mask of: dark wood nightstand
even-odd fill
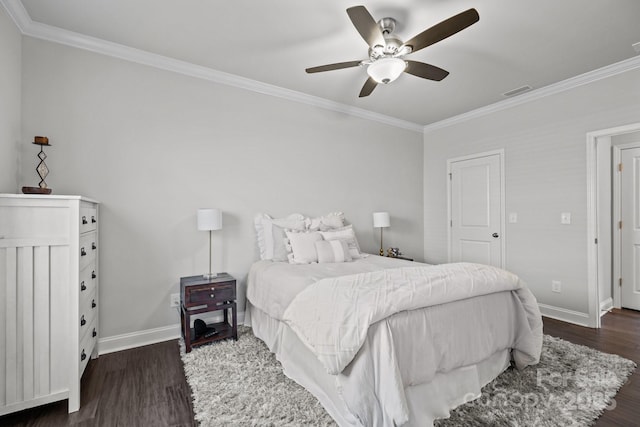
[[[202,275],[185,277],[180,278],[181,326],[187,354],[193,346],[228,338],[232,338],[237,341],[237,324],[236,291],[236,279],[226,273],[218,273],[217,277],[210,279],[205,279]],[[206,325],[218,332],[210,337],[199,337],[194,340],[195,332],[191,325],[191,316],[216,311],[223,311],[223,322],[214,323]],[[229,311],[231,311],[231,323],[229,323]]]

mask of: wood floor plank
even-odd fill
[[[191,400],[191,392],[185,378],[177,341],[175,340],[105,355],[90,362],[82,380],[81,409],[73,414],[67,414],[66,400],[0,417],[0,425],[10,427],[55,427],[72,426],[76,427],[117,426],[153,426],[196,427]],[[606,352],[618,354],[640,364],[640,312],[629,310],[614,310],[603,317],[602,328],[598,330],[578,326],[547,318],[543,319],[545,333]],[[636,426],[640,417],[640,375],[637,370],[616,396],[616,409],[605,411],[595,425],[599,427]]]

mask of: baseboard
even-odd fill
[[[575,311],[549,305],[539,303],[539,308],[543,316],[566,322],[582,326],[589,327],[589,314]]]
[[[602,316],[614,308],[613,304],[613,300],[612,298],[608,298],[606,299],[600,303],[600,316]]]
[[[180,338],[181,334],[181,330],[180,323],[168,326],[139,331],[113,336],[100,338],[99,343],[99,354],[101,355],[148,345]],[[242,325],[244,321],[244,312],[238,312],[237,316],[238,324]],[[222,315],[203,319],[214,321],[221,321]]]

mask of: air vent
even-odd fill
[[[637,53],[640,53],[640,42],[638,42],[632,45],[632,46]]]
[[[512,97],[529,91],[532,90],[532,86],[526,85],[521,87],[511,90],[507,92],[503,93],[503,96],[508,97]]]

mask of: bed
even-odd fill
[[[542,344],[542,322],[535,298],[517,276],[493,267],[465,263],[430,265],[372,255],[362,254],[352,231],[335,221],[321,240],[310,236],[309,218],[303,223],[293,222],[272,223],[272,227],[256,228],[264,248],[279,241],[280,227],[306,236],[288,236],[310,240],[317,249],[316,254],[322,252],[320,242],[334,239],[334,257],[346,256],[348,262],[319,262],[303,258],[312,250],[295,258],[291,245],[285,244],[288,259],[282,259],[282,248],[275,248],[263,259],[253,264],[249,272],[245,321],[276,356],[283,366],[284,373],[311,392],[340,426],[429,426],[435,419],[448,417],[450,409],[480,396],[480,389],[512,364],[521,369],[538,362]],[[274,238],[270,243],[265,231]]]

